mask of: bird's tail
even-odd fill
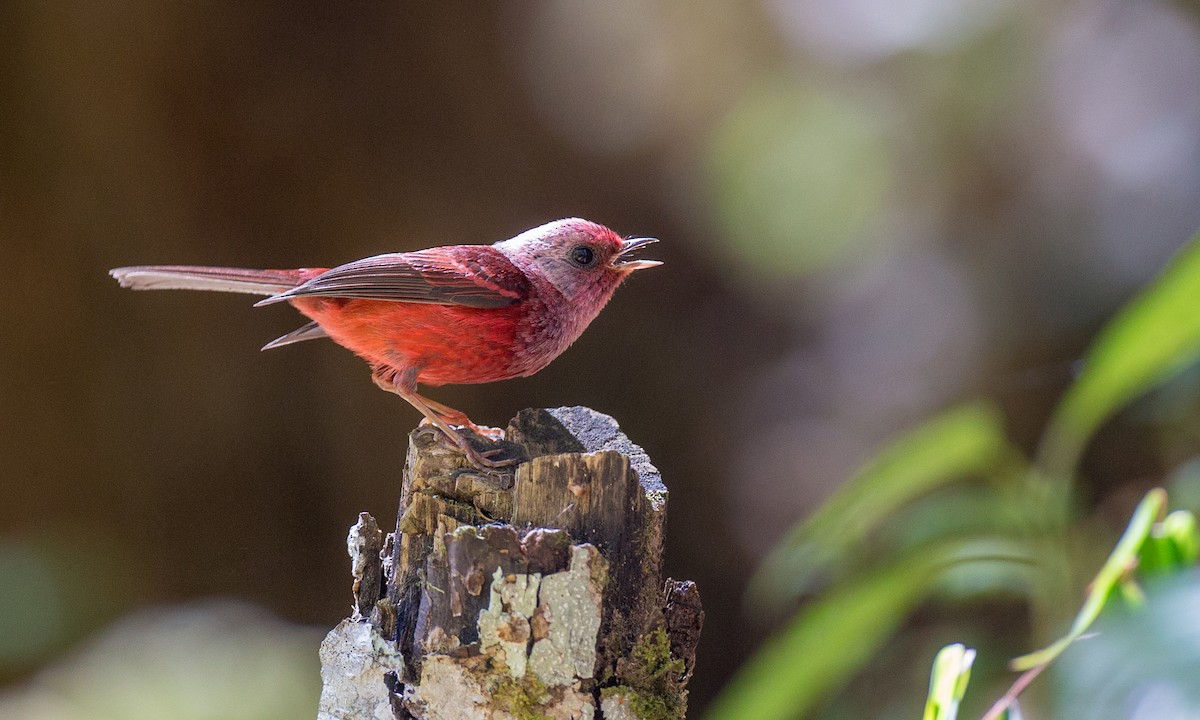
[[[198,290],[242,293],[270,296],[287,290],[303,282],[310,273],[303,270],[266,270],[197,266],[133,266],[113,269],[109,272],[123,287],[139,290]]]

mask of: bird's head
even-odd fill
[[[634,253],[657,240],[653,238],[638,237],[624,239],[607,227],[578,218],[570,218],[552,222],[527,231],[511,239],[495,244],[513,262],[527,272],[533,272],[549,281],[570,302],[598,313],[624,278],[638,270],[662,265],[660,261],[633,258]]]

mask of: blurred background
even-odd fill
[[[292,310],[223,294],[122,292],[105,272],[115,265],[165,263],[283,267],[332,265],[385,251],[500,240],[551,219],[575,215],[664,240],[649,254],[667,265],[630,281],[578,343],[537,377],[485,386],[436,388],[430,396],[500,427],[522,407],[583,404],[612,415],[652,457],[670,488],[667,572],[699,582],[708,616],[690,698],[696,717],[781,619],[747,612],[743,592],[761,557],[890,437],[954,402],[986,395],[1003,407],[1010,436],[1030,450],[1090,337],[1200,226],[1200,10],[1193,1],[777,0],[697,5],[684,0],[336,5],[8,0],[0,11],[0,328],[0,682],[29,717],[103,717],[97,673],[118,674],[120,657],[160,670],[162,692],[216,704],[252,671],[231,663],[198,670],[201,650],[287,675],[269,684],[287,701],[222,717],[303,717],[316,710],[318,637],[348,613],[351,596],[344,535],[361,510],[393,523],[406,434],[420,419],[407,404],[374,388],[364,363],[328,342],[259,353],[259,346],[299,325]],[[997,598],[958,612],[920,612],[903,630],[910,642],[879,653],[858,684],[826,699],[821,717],[916,717],[934,650],[972,627],[1009,638],[1002,652],[1031,649],[1023,605]],[[1123,415],[1087,455],[1078,494],[1105,533],[1119,529],[1138,494],[1197,447],[1199,381],[1182,387],[1164,412]]]

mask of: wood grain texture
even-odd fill
[[[369,638],[380,646],[380,663],[368,664],[355,654],[353,662],[372,669],[370,683],[384,676],[388,711],[398,718],[603,717],[604,707],[615,717],[652,707],[660,717],[683,717],[703,614],[696,585],[662,577],[663,533],[668,495],[660,475],[642,449],[627,439],[612,418],[583,407],[522,411],[505,431],[508,450],[523,461],[508,471],[481,473],[424,427],[412,432],[395,533],[388,535],[381,565],[387,589],[370,610],[366,576],[356,576],[356,618],[374,629]],[[361,548],[355,567],[369,568],[369,522],[363,517],[350,538]],[[361,630],[341,625],[326,644],[362,649]],[[377,686],[364,689],[363,696],[373,698],[372,712],[381,712]],[[353,717],[332,711],[323,717]]]

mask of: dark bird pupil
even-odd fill
[[[584,266],[589,265],[593,261],[594,255],[593,251],[587,247],[577,247],[572,252],[572,259],[579,265]]]

